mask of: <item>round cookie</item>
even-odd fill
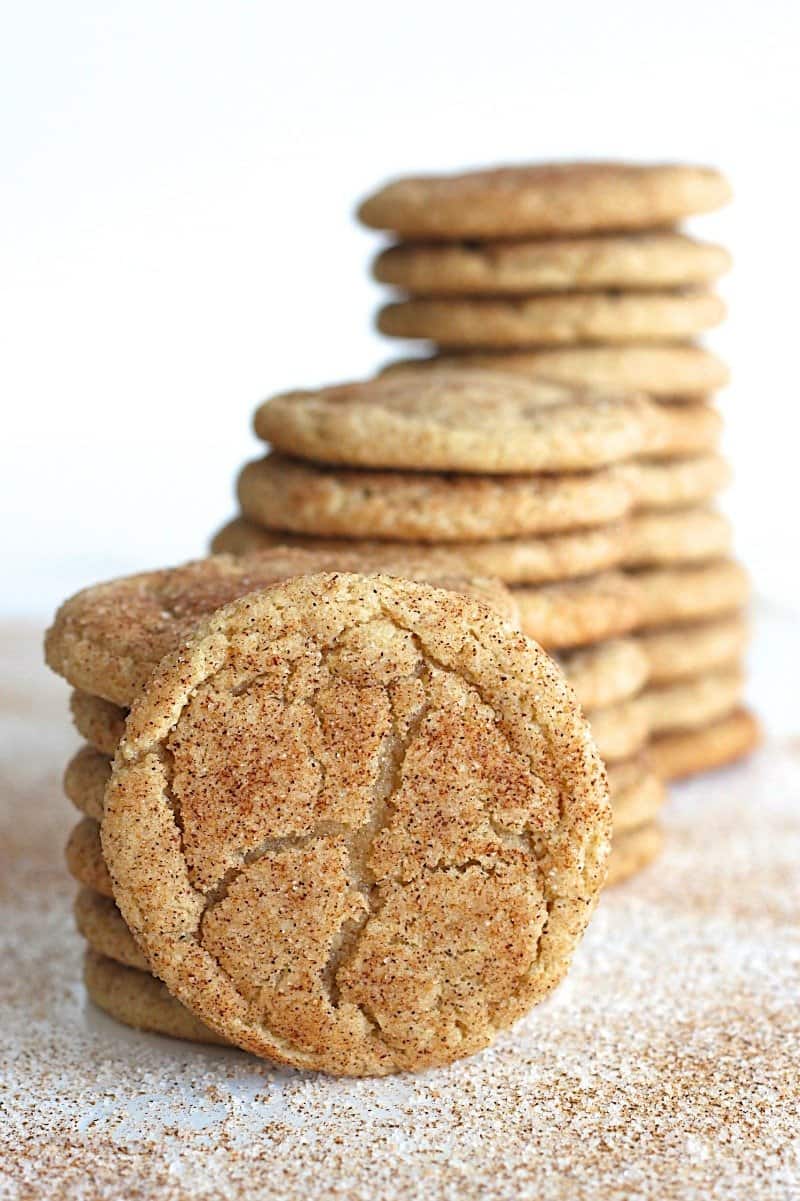
[[[653,736],[675,730],[689,730],[707,726],[729,714],[740,706],[745,688],[745,674],[737,667],[730,667],[726,670],[705,674],[696,678],[658,687],[648,687],[638,700],[645,722]]]
[[[485,1045],[548,992],[563,975],[604,878],[610,821],[605,775],[573,693],[548,657],[489,609],[460,595],[385,576],[305,576],[235,602],[208,619],[181,649],[164,660],[131,710],[106,796],[102,843],[123,917],[169,991],[214,1029],[248,1050],[295,1065],[342,1074],[376,1074],[452,1061]]]
[[[83,746],[70,760],[65,771],[63,782],[64,791],[68,799],[85,815],[97,821],[102,820],[105,787],[110,776],[110,763],[109,754],[115,754],[116,742],[108,753],[101,753],[92,745]]]
[[[682,458],[712,451],[717,447],[722,431],[722,419],[717,409],[707,404],[688,404],[659,401],[655,406],[650,445],[647,454],[656,460],[661,459]]]
[[[83,887],[77,892],[73,906],[73,912],[77,930],[85,939],[93,951],[117,962],[149,973],[149,966],[146,958],[134,940],[113,899]]]
[[[616,638],[580,649],[559,654],[557,658],[584,710],[600,710],[615,705],[630,698],[641,691],[648,679],[649,673],[648,658],[635,639],[629,638]]]
[[[638,625],[643,629],[689,623],[724,615],[739,609],[746,603],[749,593],[749,579],[743,567],[733,560],[723,559],[708,564],[641,569],[628,572],[628,581],[638,595],[639,616]]]
[[[640,827],[627,831],[614,839],[609,865],[606,887],[610,887],[623,882],[643,869],[656,859],[663,849],[664,841],[663,828],[656,822],[650,822]]]
[[[700,729],[659,735],[651,741],[651,756],[655,769],[663,779],[674,780],[730,764],[752,752],[761,742],[761,727],[755,715],[744,707]]]
[[[735,614],[729,617],[671,628],[650,630],[637,635],[636,641],[646,660],[649,681],[653,684],[666,683],[712,671],[742,658],[747,648],[748,640],[748,624],[743,615]]]
[[[608,572],[584,579],[534,587],[518,587],[512,591],[519,607],[521,628],[544,647],[560,650],[581,646],[613,638],[631,631],[641,623],[640,591],[636,582],[619,572]]]
[[[584,529],[545,536],[447,544],[437,548],[424,543],[396,543],[418,562],[426,564],[430,573],[454,576],[494,577],[509,584],[538,584],[589,575],[621,564],[627,557],[627,524]],[[362,558],[365,570],[371,566],[378,570],[392,552],[392,544],[374,541],[318,538],[263,529],[250,523],[244,530],[240,524],[234,531],[233,541],[250,549],[285,545],[328,554],[335,558],[357,551]],[[227,539],[218,535],[213,542],[215,546],[231,545]]]
[[[535,346],[649,343],[661,343],[689,339],[720,323],[725,315],[725,305],[717,295],[701,289],[667,292],[579,292],[507,298],[415,298],[388,303],[377,314],[377,328],[387,336],[409,339],[422,338],[446,349],[522,349]]]
[[[338,538],[400,541],[414,543],[456,543],[557,533],[614,522],[628,512],[636,480],[631,482],[616,467],[563,475],[514,476],[482,476],[416,472],[349,470],[271,454],[245,465],[238,479],[238,497],[243,515],[258,526],[291,533]],[[247,544],[243,530],[234,530],[228,539],[216,538],[220,549],[240,553]]]
[[[65,850],[65,859],[68,870],[74,879],[83,886],[106,897],[114,897],[113,887],[101,846],[99,824],[94,818],[85,817],[75,826],[70,835]]]
[[[732,546],[732,533],[730,524],[726,518],[713,510],[702,508],[683,509],[636,515],[625,524],[625,550],[622,563],[630,568],[675,563],[710,560],[729,554]]]
[[[450,244],[403,243],[387,248],[374,259],[372,277],[412,295],[452,296],[467,295],[489,296],[618,288],[652,289],[679,287],[709,283],[729,270],[732,258],[724,248],[670,230],[635,234],[493,242],[458,242]]]
[[[708,453],[686,458],[674,458],[666,460],[639,460],[620,465],[615,469],[616,475],[621,475],[628,481],[635,499],[636,509],[643,511],[679,508],[710,499],[724,489],[731,477],[730,466],[720,454]]]
[[[648,742],[650,710],[640,704],[641,698],[635,698],[606,708],[587,712],[587,716],[598,751],[606,763],[614,763],[629,759],[641,752]]]
[[[242,557],[218,556],[163,570],[129,576],[87,588],[66,601],[59,609],[44,641],[47,664],[79,690],[117,704],[128,707],[162,657],[183,641],[205,615],[242,595],[271,586],[293,576],[327,570],[361,570],[366,564],[355,548],[349,555],[313,553],[287,547]],[[515,602],[499,581],[443,578],[441,571],[408,558],[401,549],[392,547],[381,564],[383,571],[425,579],[476,596],[514,623],[518,617]]]
[[[490,239],[610,230],[614,231],[648,229],[669,225],[691,215],[716,209],[730,200],[731,188],[723,176],[712,168],[674,164],[632,164],[624,162],[578,161],[499,167],[452,174],[400,178],[388,183],[361,203],[357,216],[368,227],[395,232],[403,238],[425,240]]]
[[[165,986],[150,973],[125,966],[89,950],[84,957],[84,980],[87,993],[92,1002],[114,1019],[133,1028],[193,1042],[216,1045],[228,1045],[227,1041],[203,1025],[192,1013],[173,998]]]
[[[425,370],[429,371],[477,369],[517,374],[526,378],[552,380],[560,383],[637,392],[642,391],[658,397],[681,397],[701,399],[725,386],[729,380],[729,368],[717,357],[700,346],[672,344],[668,346],[553,347],[521,352],[476,352],[397,360],[383,368],[381,375],[389,377]]]
[[[654,821],[666,799],[666,790],[663,782],[655,771],[648,757],[641,755],[612,765],[608,768],[609,790],[611,799],[614,836],[615,841],[623,834]]]
[[[503,374],[470,371],[428,372],[424,370],[310,391],[288,393],[267,401],[257,410],[254,421],[255,433],[283,454],[356,467],[494,474],[584,471],[648,452],[652,439],[660,435],[662,423],[654,430],[653,406],[637,396],[605,394]]]

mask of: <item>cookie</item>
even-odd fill
[[[84,887],[79,890],[74,901],[73,912],[77,930],[85,939],[93,951],[117,962],[149,973],[149,966],[145,956],[137,945],[123,919],[113,899],[102,895]]]
[[[338,538],[378,539],[416,543],[455,543],[556,533],[611,523],[625,515],[631,506],[631,490],[639,484],[610,468],[571,474],[527,476],[482,476],[417,472],[350,470],[270,454],[243,467],[238,482],[238,497],[243,515],[258,526],[291,533]],[[214,548],[240,554],[246,547],[254,548],[255,532],[237,525],[225,539],[217,535]]]
[[[662,851],[664,843],[663,828],[656,822],[650,822],[646,825],[628,831],[615,838],[610,859],[606,887],[610,887],[623,882],[643,869],[655,860]]]
[[[653,407],[637,396],[609,395],[496,373],[422,371],[275,397],[256,410],[255,433],[282,453],[327,463],[339,463],[357,467],[494,474],[584,471],[646,452],[653,436]]]
[[[701,674],[742,659],[748,645],[748,623],[740,613],[728,617],[663,629],[655,629],[638,634],[635,640],[647,661],[648,678],[652,684],[666,683]]]
[[[129,705],[161,658],[183,641],[203,617],[222,605],[249,592],[271,586],[291,576],[328,569],[358,570],[366,565],[356,551],[351,556],[316,554],[285,548],[238,558],[218,556],[172,568],[125,577],[87,588],[66,601],[58,611],[45,639],[46,662],[54,671],[65,677],[74,688],[123,706]],[[501,583],[487,580],[447,580],[434,570],[428,578],[478,597],[514,623],[518,616],[515,603]],[[383,565],[384,571],[426,578],[426,565],[412,562],[394,547]]]
[[[552,380],[560,383],[647,393],[661,397],[703,398],[725,386],[729,380],[729,368],[717,357],[700,346],[672,344],[668,346],[563,347],[521,352],[467,353],[398,360],[384,367],[381,375],[390,377],[423,370],[427,371],[477,369],[517,374],[526,378]]]
[[[100,841],[99,824],[95,819],[86,816],[75,826],[70,835],[65,850],[65,859],[68,870],[74,879],[83,886],[106,897],[113,897],[114,893]]]
[[[650,710],[641,704],[641,698],[637,698],[586,713],[598,751],[605,762],[610,764],[626,760],[640,753],[648,743]]]
[[[628,581],[638,596],[639,616],[638,625],[643,629],[689,623],[728,614],[739,609],[746,603],[749,593],[749,579],[743,567],[732,559],[723,559],[707,564],[643,569],[627,573]]]
[[[625,544],[622,566],[635,567],[709,560],[728,555],[732,547],[732,533],[729,521],[719,513],[709,509],[698,507],[647,514],[638,514],[624,524]]]
[[[112,742],[110,735],[101,735],[99,723],[93,726],[93,733],[102,739],[110,749],[104,754],[93,745],[83,746],[69,761],[64,776],[63,785],[66,796],[85,815],[99,822],[102,817],[105,788],[110,774],[110,756],[115,753],[116,741]],[[117,714],[122,714],[122,725],[119,736],[124,725],[124,710],[116,710]],[[103,702],[98,702],[108,708],[115,708]]]
[[[624,573],[608,572],[592,577],[536,587],[518,587],[513,590],[520,614],[521,626],[525,633],[549,649],[561,650],[611,639],[635,629],[641,622],[642,612],[639,587]]]
[[[724,248],[670,230],[635,234],[492,242],[457,242],[450,244],[403,243],[387,248],[374,259],[372,277],[412,295],[452,296],[467,295],[490,296],[551,292],[601,290],[614,288],[651,289],[682,287],[709,283],[729,270],[732,258]]]
[[[616,475],[626,478],[634,496],[636,508],[642,512],[683,507],[710,499],[724,489],[731,479],[730,467],[721,455],[713,452],[685,458],[674,457],[666,460],[639,460],[620,465],[615,470]]]
[[[559,654],[557,659],[576,693],[580,703],[585,710],[600,710],[626,700],[641,691],[649,677],[649,662],[647,656],[634,638],[616,638],[580,649]]]
[[[688,289],[669,292],[581,292],[505,298],[415,298],[392,302],[382,307],[377,316],[377,329],[387,336],[409,339],[422,338],[446,349],[516,349],[552,345],[570,345],[660,343],[690,339],[719,324],[725,316],[725,307],[720,297],[709,291]]]
[[[736,665],[723,670],[709,673],[687,680],[665,685],[648,687],[637,702],[645,723],[652,735],[702,728],[726,716],[741,705],[745,689],[745,674]]]
[[[537,537],[445,544],[439,548],[422,543],[394,544],[418,562],[426,565],[429,575],[438,572],[442,577],[451,576],[493,577],[509,583],[543,583],[588,575],[626,562],[627,542],[627,526],[607,526]],[[333,559],[346,558],[356,550],[363,559],[364,567],[380,568],[392,554],[392,543],[361,540],[330,539],[285,534],[255,527],[252,546],[266,547],[286,545],[328,554]],[[236,539],[250,538],[240,527],[235,534]]]
[[[451,1061],[483,1046],[545,995],[563,975],[604,878],[610,820],[604,772],[573,694],[546,655],[483,605],[453,593],[386,576],[323,575],[302,577],[235,602],[208,619],[182,648],[163,661],[131,710],[106,795],[102,845],[123,917],[169,991],[216,1031],[258,1055],[340,1074],[379,1074]]]
[[[666,790],[663,782],[653,768],[648,756],[642,755],[611,765],[608,769],[609,791],[611,797],[614,839],[612,850],[620,835],[649,823],[656,818],[666,798]]]
[[[74,725],[79,734],[92,746],[112,756],[122,736],[125,717],[125,713],[121,714],[118,706],[98,696],[76,689],[70,694],[70,710]],[[66,795],[71,796],[69,791],[65,780]]]
[[[732,713],[699,729],[665,734],[655,737],[651,743],[651,755],[655,769],[665,780],[677,779],[730,764],[752,752],[761,742],[761,727],[755,715],[745,708],[740,708]]]
[[[216,1045],[228,1045],[225,1040],[199,1022],[195,1016],[172,997],[165,986],[150,973],[125,966],[89,950],[84,957],[84,982],[89,997],[95,1005],[117,1021],[137,1029],[193,1042]]]
[[[693,456],[715,450],[718,446],[722,431],[722,419],[717,409],[707,404],[690,404],[659,401],[655,406],[655,412],[651,426],[650,443],[647,455],[656,460]]]
[[[425,240],[490,239],[598,231],[640,230],[669,225],[691,215],[716,209],[730,200],[731,188],[723,176],[712,168],[674,164],[632,164],[624,162],[589,161],[545,163],[474,170],[455,174],[406,177],[389,182],[361,203],[357,217],[368,227],[394,232],[404,238]]]

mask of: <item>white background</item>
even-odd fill
[[[732,247],[737,267],[724,286],[731,318],[709,342],[732,363],[735,384],[721,398],[738,482],[725,501],[762,595],[788,608],[797,602],[798,398],[798,7],[795,3],[578,2],[557,4],[448,2],[272,4],[241,0],[103,3],[7,2],[0,37],[0,210],[0,500],[2,504],[2,613],[47,616],[63,595],[96,578],[180,560],[202,551],[211,532],[231,513],[234,471],[256,448],[248,427],[253,407],[273,390],[365,375],[395,352],[370,329],[379,290],[368,282],[366,265],[379,240],[354,225],[355,201],[390,174],[551,157],[618,157],[699,161],[720,165],[735,183],[735,205],[695,223],[695,231]]]

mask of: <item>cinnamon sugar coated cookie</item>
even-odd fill
[[[651,444],[653,409],[642,397],[608,394],[496,373],[451,371],[415,372],[276,396],[257,409],[254,424],[256,434],[284,454],[356,467],[497,474],[578,471],[599,467],[646,451]]]
[[[738,708],[733,712],[700,729],[679,731],[656,736],[651,743],[651,755],[654,766],[663,779],[671,780],[714,769],[735,762],[751,752],[759,745],[762,735],[760,724],[756,716],[746,708]]]
[[[95,952],[126,966],[149,972],[149,964],[125,923],[114,900],[84,887],[77,892],[73,906],[73,914],[77,930]]]
[[[718,324],[725,316],[725,304],[713,293],[701,290],[678,290],[671,292],[612,293],[600,292],[569,293],[509,298],[415,298],[389,303],[378,312],[377,327],[381,332],[392,337],[425,339],[445,348],[460,349],[486,348],[495,349],[567,344],[671,342],[691,338]]]
[[[241,595],[268,587],[293,576],[325,570],[370,570],[378,566],[374,557],[368,564],[355,547],[350,556],[313,553],[283,547],[236,559],[221,555],[175,567],[121,578],[87,588],[63,603],[45,637],[45,662],[78,690],[123,706],[129,705],[162,657],[181,643],[205,616]],[[478,597],[511,621],[517,622],[516,604],[498,581],[446,578],[442,570],[413,561],[398,548],[390,548],[380,564],[385,572],[432,580],[443,587],[452,587]],[[95,707],[82,714],[73,706],[73,715],[83,735],[99,746],[87,729],[93,719],[106,728],[117,715],[111,709],[104,715]],[[75,705],[88,705],[84,698]]]
[[[132,707],[106,794],[102,839],[118,905],[137,942],[172,994],[215,1030],[255,1054],[336,1073],[379,1074],[451,1061],[484,1046],[548,992],[563,975],[602,885],[609,844],[610,816],[605,775],[575,698],[555,665],[535,646],[478,601],[387,576],[305,576],[235,602],[206,620],[184,646],[164,660]]]
[[[717,209],[729,200],[732,192],[725,178],[713,168],[672,164],[634,165],[630,163],[593,161],[501,167],[453,174],[402,178],[389,183],[362,202],[357,215],[366,226],[392,231],[404,237],[421,239],[496,238],[606,230],[636,230],[668,225],[690,215]]]
[[[730,256],[724,248],[671,231],[651,233],[493,242],[455,242],[450,244],[402,243],[380,252],[373,264],[373,278],[414,295],[501,295],[615,288],[653,289],[706,283],[725,273],[730,267]]]
[[[656,822],[652,821],[638,828],[627,831],[615,838],[610,859],[606,887],[612,887],[623,882],[643,869],[655,860],[662,851],[664,844],[664,829]]]
[[[475,352],[396,360],[383,368],[382,375],[389,376],[420,370],[464,370],[475,369],[516,374],[532,379],[542,379],[584,386],[647,392],[653,396],[702,398],[724,386],[729,380],[728,367],[716,356],[700,346],[672,344],[668,346],[643,345],[550,347],[524,351]]]
[[[331,537],[430,542],[456,542],[554,533],[610,523],[627,513],[636,483],[614,468],[577,473],[531,476],[509,475],[490,476],[351,469],[292,459],[274,453],[244,466],[238,480],[238,497],[244,516],[265,527],[288,532]]]

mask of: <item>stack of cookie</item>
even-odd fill
[[[400,240],[377,256],[373,275],[405,295],[381,309],[377,326],[391,337],[426,339],[437,351],[431,358],[411,360],[412,369],[460,367],[519,372],[525,376],[644,391],[674,418],[712,418],[707,401],[727,380],[727,367],[694,340],[724,317],[724,306],[711,287],[731,261],[723,247],[693,239],[675,228],[675,222],[719,207],[730,198],[730,186],[716,170],[687,166],[608,163],[567,163],[471,172],[456,176],[400,179],[364,201],[358,213],[367,226],[392,232]],[[741,619],[727,614],[721,623],[693,625],[647,641],[657,659],[650,682],[661,691],[652,712],[657,758],[666,775],[682,775],[736,756],[752,744],[756,731],[751,716],[738,710],[744,637]],[[701,460],[691,439],[669,464],[667,475],[650,456],[640,465],[652,484],[639,496],[637,525],[669,547],[672,562],[694,561],[726,554],[720,519],[703,506],[725,482],[726,470],[709,443]],[[723,576],[690,574],[684,579],[687,597],[700,588],[708,601],[719,583],[729,608],[733,598],[728,567],[717,564]],[[673,588],[673,577],[639,578],[646,587]],[[691,607],[674,615],[682,624],[698,618]],[[709,487],[698,492],[692,485],[701,474]],[[403,371],[409,364],[402,361],[386,370]]]
[[[645,397],[591,391],[500,374],[449,371],[413,373],[274,398],[256,413],[256,432],[274,447],[267,456],[245,466],[238,482],[242,515],[218,532],[211,547],[236,554],[284,544],[342,555],[357,551],[375,564],[402,551],[442,572],[495,576],[510,586],[521,613],[522,628],[560,659],[589,717],[599,749],[610,769],[617,846],[650,855],[659,837],[654,822],[664,791],[645,754],[652,734],[707,723],[739,704],[742,681],[734,660],[743,636],[741,620],[726,615],[741,605],[747,587],[741,568],[728,560],[729,529],[719,516],[701,509],[658,508],[678,498],[700,501],[718,486],[725,468],[710,450],[717,436],[717,418],[711,409],[665,411]],[[671,672],[668,641],[684,647],[685,635],[662,628],[691,618],[710,623],[692,631],[696,654],[709,673],[701,679],[685,679],[686,654]],[[642,460],[645,451],[664,455],[693,450],[693,459]],[[650,634],[638,636],[646,628],[661,629],[650,660]]]
[[[201,1042],[230,1042],[269,1059],[340,1074],[379,1074],[446,1063],[483,1047],[559,983],[595,905],[609,857],[611,817],[604,771],[577,703],[550,659],[516,629],[510,595],[500,583],[444,577],[405,558],[391,564],[391,573],[365,573],[363,556],[276,549],[237,559],[225,556],[93,586],[64,603],[46,637],[47,663],[73,686],[73,718],[87,743],[66,770],[65,791],[83,815],[66,848],[69,869],[80,885],[74,916],[88,946],[85,977],[90,997],[126,1024]],[[612,871],[629,870],[624,854]]]

